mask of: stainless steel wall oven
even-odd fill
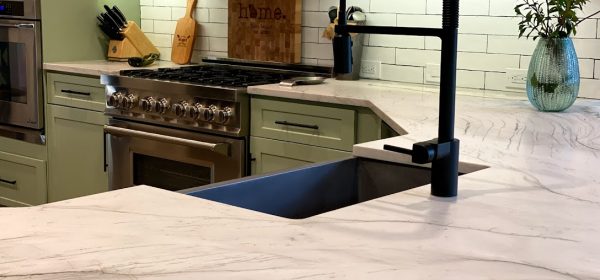
[[[0,1],[0,135],[35,142],[41,142],[40,133],[44,126],[43,115],[41,29],[39,6],[39,2],[35,0],[17,0],[13,1]],[[37,138],[30,136],[38,134]]]

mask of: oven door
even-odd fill
[[[5,124],[37,129],[43,128],[42,109],[41,68],[40,23],[35,21],[9,20],[0,20],[0,124]]]
[[[235,139],[161,127],[116,120],[111,120],[105,130],[111,152],[108,158],[110,189],[119,189],[139,185],[147,185],[173,191],[177,191],[223,181],[240,178],[244,175],[245,167],[245,140]]]

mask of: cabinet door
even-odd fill
[[[251,151],[253,160],[252,169],[252,175],[260,174],[299,167],[313,163],[329,161],[352,157],[352,153],[336,150],[294,143],[268,139],[257,137],[251,137],[250,141]]]
[[[107,118],[102,113],[53,105],[48,105],[48,131],[49,177],[48,198],[49,202],[53,202],[108,191],[108,176],[104,167],[104,139],[103,126]]]
[[[0,205],[9,206],[26,206],[37,205],[46,203],[46,162],[41,160],[31,158],[18,155],[0,152]]]

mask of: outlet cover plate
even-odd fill
[[[526,85],[527,77],[528,70],[526,69],[506,68],[506,88],[511,89],[526,89]]]
[[[373,79],[380,79],[381,77],[381,61],[371,61],[363,60],[361,63],[361,69],[360,76],[364,78]]]
[[[440,64],[436,64],[431,63],[427,64],[426,63],[425,72],[425,83],[428,84],[440,84],[441,74],[441,68]]]

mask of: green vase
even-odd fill
[[[580,84],[580,75],[577,55],[571,38],[551,38],[553,39],[540,38],[529,65],[527,84],[527,92],[529,100],[534,107],[543,112],[558,112],[563,111],[572,106],[578,96]]]

